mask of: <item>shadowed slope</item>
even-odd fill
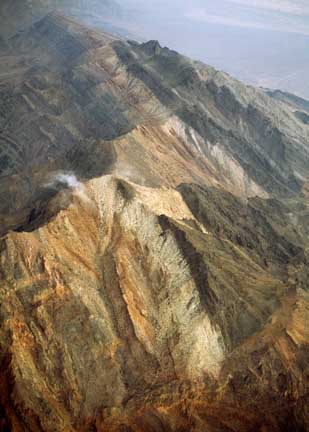
[[[14,228],[26,223],[33,208],[39,213],[44,201],[48,202],[55,192],[46,188],[55,172],[73,172],[78,179],[91,178],[112,170],[142,184],[157,185],[165,184],[176,186],[180,183],[191,182],[222,187],[244,197],[258,195],[266,198],[270,193],[290,195],[298,193],[305,182],[309,164],[308,141],[308,126],[294,116],[288,106],[278,105],[260,91],[243,85],[230,77],[183,57],[153,41],[142,45],[117,41],[110,35],[92,31],[58,14],[50,14],[25,32],[10,39],[8,47],[1,50],[0,102],[0,161],[1,181],[0,185],[2,225]]]
[[[107,34],[95,32],[59,14],[51,14],[1,46],[0,70],[0,361],[1,369],[0,426],[16,432],[84,432],[88,431],[129,432],[223,432],[288,432],[308,429],[307,357],[308,353],[308,191],[307,178],[309,163],[308,126],[293,114],[291,107],[204,65],[192,61],[151,41],[145,44],[119,41]]]
[[[198,432],[223,430],[234,431],[279,431],[301,430],[306,424],[306,386],[305,380],[308,305],[307,300],[308,277],[300,277],[306,270],[306,259],[301,242],[294,244],[284,239],[276,250],[272,246],[282,234],[272,221],[268,228],[261,217],[249,218],[244,233],[238,225],[239,214],[251,213],[250,207],[219,191],[183,185],[180,193],[172,189],[149,189],[106,176],[89,182],[85,188],[87,201],[75,195],[70,206],[47,225],[31,233],[11,233],[1,243],[1,351],[11,353],[10,372],[14,379],[15,424],[24,424],[29,430],[56,431],[89,431],[96,427],[98,431],[173,431],[190,430]],[[211,200],[225,202],[224,208],[230,212],[229,230],[235,231],[235,238],[227,230],[223,215],[218,210],[216,226],[204,217],[204,211],[211,214]],[[7,401],[2,408],[10,418],[12,402]],[[263,214],[264,210],[256,202],[255,211]],[[195,217],[196,206],[192,205],[192,199],[199,206],[199,214]]]

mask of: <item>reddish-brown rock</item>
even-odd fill
[[[294,116],[289,107],[275,102],[258,90],[247,87],[229,77],[165,49],[154,42],[141,45],[116,41],[108,35],[93,32],[59,15],[50,15],[25,33],[14,38],[1,54],[1,98],[0,211],[0,430],[18,432],[164,432],[302,432],[309,429],[308,370],[309,310],[308,295],[308,206],[306,170],[309,166],[308,127]]]

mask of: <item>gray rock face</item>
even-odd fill
[[[266,90],[266,93],[273,98],[286,104],[291,106],[292,108],[301,110],[307,112],[309,112],[309,101],[306,100],[295,95],[279,90]]]
[[[295,111],[295,116],[306,125],[309,125],[309,115],[304,112],[300,111]]]
[[[105,33],[96,32],[54,12],[0,45],[0,394],[0,429],[16,432],[106,431],[111,432],[223,432],[276,432],[305,431],[309,426],[307,373],[308,335],[309,155],[309,126],[287,105],[208,66],[192,61],[152,41],[144,44],[120,41]]]
[[[58,11],[56,12],[64,13],[68,16],[77,18],[82,17],[84,21],[90,15],[95,15],[100,17],[105,20],[121,16],[121,9],[117,2],[113,0],[58,0],[54,1],[48,0],[32,0],[28,1],[20,0],[3,0],[0,5],[0,21],[1,19],[0,35],[6,38],[13,36],[16,32],[24,29],[33,23],[41,19],[48,13]]]
[[[157,44],[150,43],[139,46],[133,45],[133,50],[119,43],[118,52],[121,59],[128,64],[129,71],[149,86],[161,103],[177,115],[200,135],[209,146],[202,150],[208,155],[218,145],[241,165],[251,178],[268,192],[286,193],[290,190],[297,191],[301,186],[301,179],[305,179],[308,171],[308,128],[298,122],[285,106],[276,104],[261,91],[242,84],[227,75],[188,60],[178,54],[167,49],[158,50]]]
[[[287,106],[275,102],[261,91],[244,85],[228,76],[204,65],[193,62],[166,48],[161,48],[155,40],[142,45],[118,41],[109,35],[92,31],[60,15],[50,14],[21,34],[14,37],[1,50],[1,67],[0,138],[1,142],[0,165],[1,175],[6,177],[1,194],[7,196],[2,205],[4,214],[11,206],[11,212],[16,214],[17,206],[24,216],[24,208],[36,207],[46,193],[36,186],[49,181],[43,178],[49,173],[56,170],[73,171],[79,178],[90,178],[110,171],[114,158],[113,142],[143,124],[162,125],[168,123],[171,130],[176,128],[191,149],[189,164],[198,157],[200,170],[205,172],[198,175],[198,182],[225,182],[227,187],[245,196],[274,194],[288,196],[298,193],[306,182],[309,164],[308,139],[308,125],[293,114]],[[141,182],[161,182],[149,178],[150,172],[137,158],[134,162],[140,164],[135,178]],[[18,187],[7,193],[10,174],[16,176],[14,182]],[[188,164],[188,156],[181,154],[181,158]]]

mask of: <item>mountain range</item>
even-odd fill
[[[0,296],[0,430],[9,431],[206,432],[303,432],[309,428],[308,397],[308,351],[309,143],[309,102],[291,94],[248,86],[226,74],[151,41],[140,43],[98,30],[78,21],[76,7],[84,2],[67,3],[56,12],[43,2],[18,2],[18,15],[4,3],[0,10],[2,42],[0,46]],[[120,13],[115,3],[92,2],[114,16]]]

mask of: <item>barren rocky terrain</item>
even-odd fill
[[[308,373],[309,307],[308,299],[309,193],[309,128],[306,107],[298,101],[272,95],[243,84],[227,75],[161,46],[155,41],[139,44],[90,29],[58,13],[51,13],[14,36],[3,38],[0,50],[0,307],[0,430],[18,432],[106,431],[111,432],[275,432],[306,431],[309,427]]]

